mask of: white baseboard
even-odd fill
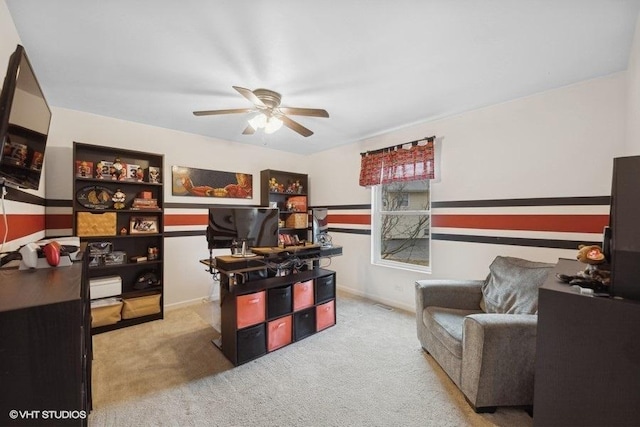
[[[415,306],[408,306],[400,302],[370,295],[358,290],[343,286],[337,286],[338,291],[344,292],[380,303],[412,313],[415,313]]]
[[[177,302],[178,303],[167,304],[164,306],[164,310],[167,311],[171,310],[199,304],[211,302],[217,300],[211,299],[208,297],[200,297],[202,298],[197,298],[185,301]]]

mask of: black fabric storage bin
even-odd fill
[[[315,333],[316,323],[316,310],[315,306],[310,308],[299,312],[294,313],[294,339],[297,341]]]
[[[316,304],[320,304],[335,298],[335,275],[330,275],[316,278],[315,290],[316,294]]]
[[[263,323],[244,329],[237,331],[237,354],[238,364],[241,364],[265,354],[267,350],[266,343],[266,333],[265,324]]]
[[[269,289],[267,297],[267,318],[272,319],[287,314],[291,313],[293,310],[292,287],[290,285],[282,287]]]

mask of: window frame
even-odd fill
[[[431,264],[431,237],[432,233],[431,218],[431,184],[429,180],[424,180],[425,186],[425,191],[419,191],[419,193],[427,193],[428,197],[428,205],[426,210],[402,210],[390,211],[382,209],[383,202],[382,198],[383,186],[395,185],[393,184],[380,184],[371,187],[371,255],[371,263],[374,265],[399,269],[423,273],[431,273],[432,269]],[[382,228],[382,217],[386,214],[405,216],[427,215],[429,217],[428,236],[428,265],[424,266],[400,261],[384,259],[381,252],[381,246],[382,238],[381,234]],[[411,191],[407,191],[410,206]]]

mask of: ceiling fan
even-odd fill
[[[280,106],[281,99],[281,95],[274,91],[263,88],[252,90],[236,86],[232,87],[243,96],[254,104],[254,108],[246,108],[200,111],[194,111],[193,114],[197,116],[231,114],[257,112],[256,116],[249,120],[249,125],[244,129],[243,134],[250,135],[260,128],[264,128],[266,133],[272,133],[279,129],[283,124],[306,138],[314,133],[299,123],[288,117],[288,115],[294,115],[329,118],[329,114],[326,110],[320,109],[285,107]]]

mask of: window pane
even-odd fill
[[[380,218],[381,219],[380,238],[380,257],[384,260],[394,261],[423,266],[429,266],[429,233],[430,217],[427,215],[404,215],[382,214]]]
[[[411,182],[397,183],[381,186],[382,193],[381,198],[381,211],[387,211],[416,210],[429,210],[429,193],[426,189],[426,183],[423,181],[417,181]]]

